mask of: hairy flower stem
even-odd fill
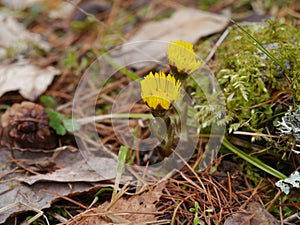
[[[159,152],[159,154],[161,158],[168,157],[172,152],[171,148],[174,141],[174,137],[175,133],[174,124],[172,123],[167,111],[161,112],[163,111],[157,112],[159,111],[152,111],[152,113],[155,119],[154,119],[150,125],[152,133],[158,138],[159,142],[160,140],[160,145],[158,146]]]

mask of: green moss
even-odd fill
[[[268,57],[257,48],[256,44],[251,42],[239,29],[231,29],[227,38],[222,44],[216,54],[218,59],[217,63],[219,68],[216,77],[225,97],[226,105],[229,121],[229,130],[235,130],[243,127],[247,130],[252,130],[257,131],[264,126],[265,121],[273,120],[278,113],[278,106],[282,104],[282,109],[285,110],[300,100],[300,64],[299,60],[300,54],[300,28],[290,24],[286,24],[275,21],[267,21],[262,23],[247,25],[246,30],[268,50],[272,54],[279,59],[282,64],[290,71],[290,75],[285,74],[283,70]]]

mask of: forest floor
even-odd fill
[[[298,1],[250,1],[246,0],[206,1],[141,0],[115,1],[70,0],[34,1],[3,1],[0,5],[0,81],[1,138],[0,209],[0,224],[160,224],[224,224],[229,225],[300,224],[299,170],[300,166],[300,108],[300,64],[297,60],[300,55],[300,5]],[[182,40],[193,43],[193,47],[202,67],[181,83],[186,97],[169,110],[170,122],[159,116],[153,122],[153,113],[141,98],[140,81],[151,72],[172,73],[172,64],[167,59],[167,46],[174,40]],[[171,145],[157,144],[157,140]],[[168,128],[173,126],[171,136]]]

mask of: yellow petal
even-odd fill
[[[161,71],[161,72],[153,74],[151,71],[141,82],[141,96],[144,102],[153,110],[168,110],[173,102],[177,101],[180,95],[180,87],[181,83],[175,79],[172,75],[165,75],[165,73]]]
[[[194,72],[196,70],[201,67],[201,63],[200,61],[196,59],[196,55],[193,49],[193,44],[191,43],[180,40],[172,42],[172,43],[167,45],[168,56],[169,64],[177,68],[178,72],[184,72],[189,74]]]

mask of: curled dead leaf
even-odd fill
[[[134,68],[140,69],[154,62],[153,61],[161,59],[165,57],[166,47],[166,42],[178,40],[184,40],[188,42],[195,43],[198,39],[221,31],[227,26],[229,17],[199,10],[191,8],[182,8],[178,10],[169,18],[158,21],[150,22],[144,25],[133,37],[129,39],[127,43],[135,43],[135,45],[125,44],[120,48],[116,49],[111,52],[111,56],[115,63],[121,65],[125,65],[129,62],[134,62]]]
[[[23,52],[31,48],[37,48],[37,47],[46,51],[50,49],[50,45],[46,42],[42,40],[42,36],[40,34],[34,33],[29,32],[21,23],[17,22],[15,18],[8,14],[0,13],[0,25],[1,29],[0,36],[0,58],[5,57],[9,52],[18,55]]]
[[[7,65],[0,65],[0,96],[7,92],[12,91],[16,91],[18,90],[23,97],[33,101],[43,93],[51,83],[54,77],[61,72],[57,69],[50,66],[44,69],[40,68],[25,61],[21,61],[23,62],[19,62]]]
[[[135,195],[129,198],[121,198],[111,205],[107,202],[101,205],[100,207],[92,209],[76,216],[72,220],[64,225],[73,225],[78,224],[79,220],[81,224],[87,224],[94,225],[103,223],[108,224],[118,224],[122,223],[129,224],[147,224],[151,221],[155,222],[159,213],[157,210],[156,205],[160,198],[162,194],[163,189],[165,188],[166,182],[162,182],[154,186],[156,187],[139,195]]]

